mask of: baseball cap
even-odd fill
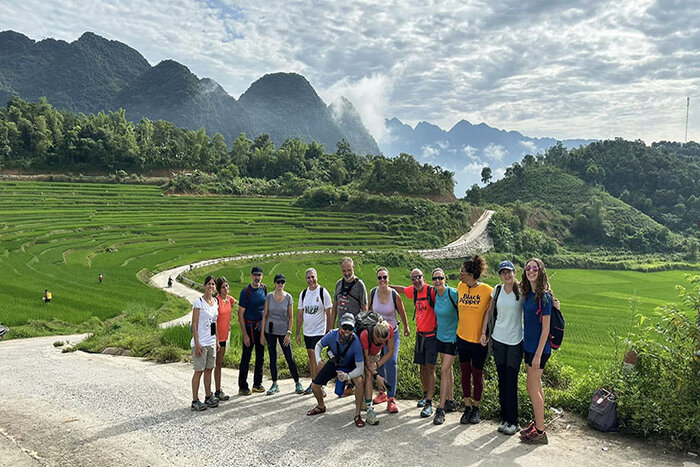
[[[515,270],[514,266],[512,262],[507,260],[503,260],[498,266],[498,273],[500,274],[501,271],[505,269],[513,271]]]
[[[277,281],[282,280],[286,281],[286,278],[284,274],[280,273],[279,273],[274,276],[274,282],[279,282]]]
[[[350,313],[346,313],[341,316],[340,322],[340,326],[345,325],[351,325],[354,329],[355,323],[355,316]]]
[[[258,266],[254,266],[251,271],[251,274],[263,274],[263,270],[262,268]]]

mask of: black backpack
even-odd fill
[[[325,310],[324,293],[324,289],[322,286],[318,286],[320,287],[320,292],[319,290],[321,302]],[[302,291],[301,299],[302,303],[299,305],[302,306],[305,299],[306,293],[308,289],[308,287]]]
[[[559,349],[563,341],[565,325],[565,321],[561,310],[552,304],[550,320],[550,324],[549,339],[551,348],[555,350]],[[542,298],[539,302],[539,307],[537,311],[540,323],[542,322]]]
[[[493,300],[493,312],[490,317],[487,326],[486,334],[487,332],[487,337],[491,336],[492,333],[495,326],[498,311],[497,310],[497,301],[503,286],[499,283],[496,287],[496,291]]]
[[[366,311],[362,311],[356,316],[355,321],[355,325],[354,332],[359,336],[361,335],[362,331],[367,330],[368,332],[368,338],[370,343],[372,342],[373,330],[375,325],[381,321],[382,319],[378,313],[372,310],[368,310]]]

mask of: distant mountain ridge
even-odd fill
[[[334,151],[337,143],[344,138],[357,154],[379,154],[379,148],[350,102],[345,99],[342,112],[325,104],[305,78],[295,73],[275,73],[264,76],[251,85],[238,101],[231,96],[216,82],[207,78],[200,79],[185,66],[172,60],[165,60],[152,67],[139,52],[124,44],[87,31],[75,42],[46,39],[37,42],[15,31],[2,31],[0,35],[0,101],[3,105],[14,95],[33,101],[44,95],[54,107],[75,112],[93,113],[103,110],[125,109],[128,120],[137,121],[143,118],[168,120],[179,126],[192,129],[205,128],[210,135],[220,133],[230,142],[243,132],[252,138],[266,132],[278,146],[289,138],[298,138],[308,142],[312,140],[324,144],[329,151]]]

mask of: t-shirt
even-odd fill
[[[384,346],[385,345],[376,345],[373,341],[370,347],[368,336],[368,330],[364,329],[360,335],[360,339],[363,350],[369,350],[369,355],[378,355]],[[389,339],[392,340],[394,339],[394,330],[390,327]]]
[[[360,363],[364,362],[364,356],[360,342],[360,339],[353,332],[353,338],[349,345],[350,347],[347,351],[343,359],[337,367],[348,370],[352,369]],[[347,346],[341,345],[339,339],[339,333],[338,329],[332,330],[322,338],[320,342],[322,347],[328,347],[338,358],[340,356]]]
[[[284,292],[284,298],[281,302],[277,302],[274,297],[274,292],[269,292],[266,297],[266,301],[268,308],[268,313],[265,325],[265,332],[276,335],[285,335],[289,329],[289,323],[288,310],[290,306],[293,306],[293,300],[291,294]]]
[[[192,310],[199,309],[198,330],[198,338],[200,346],[211,346],[216,344],[217,335],[216,332],[216,326],[218,314],[218,301],[215,297],[213,300],[213,304],[210,306],[202,296],[194,302]],[[194,336],[192,336],[190,345],[193,349],[195,345]]]
[[[416,306],[416,321],[417,331],[424,334],[430,334],[434,333],[436,326],[436,319],[434,309],[430,304],[427,298],[428,286],[424,285],[417,293]],[[413,285],[404,288],[404,293],[408,299],[413,300],[415,287]]]
[[[327,289],[323,288],[323,301],[320,295],[321,286],[317,286],[315,290],[311,290],[307,288],[305,296],[302,301],[303,290],[299,296],[299,310],[303,310],[303,332],[304,336],[323,336],[326,332],[326,315],[325,310],[332,308],[332,300]]]
[[[337,303],[337,318],[338,324],[341,316],[348,312],[356,316],[361,310],[362,305],[367,304],[367,291],[365,285],[361,279],[355,278],[356,283],[352,287],[349,292],[344,294],[343,291],[347,291],[351,283],[347,283],[343,277],[336,284],[334,294],[334,299]]]
[[[398,324],[396,313],[396,306],[394,299],[398,302],[400,298],[394,295],[398,293],[394,289],[390,289],[390,295],[387,303],[382,303],[379,298],[376,287],[370,293],[370,298],[374,292],[374,297],[372,301],[372,309],[377,313],[394,328],[396,328]]]
[[[245,308],[244,319],[250,321],[261,321],[264,313],[264,305],[266,297],[265,289],[262,284],[256,289],[249,284],[241,290],[239,298],[239,306]]]
[[[535,300],[534,292],[530,292],[523,304],[524,328],[524,335],[523,346],[525,351],[534,354],[538,347],[542,329],[542,325],[540,321],[540,317],[537,312],[539,308],[539,301]],[[551,315],[552,299],[551,294],[546,293],[542,300],[542,316],[546,316]],[[543,354],[550,354],[552,349],[548,338],[546,344],[543,350]]]
[[[508,294],[502,286],[496,286],[501,288],[496,304],[497,312],[497,316],[492,334],[492,338],[504,344],[511,345],[519,344],[523,339],[523,299],[522,294],[519,300],[516,300],[514,291]],[[494,297],[497,289],[495,287],[491,296]],[[519,286],[515,283],[514,287]]]
[[[231,314],[231,308],[235,300],[229,295],[226,300],[217,299],[219,303],[218,307],[217,330],[217,337],[220,343],[228,339],[230,330]]]
[[[457,289],[447,286],[441,297],[436,289],[435,305],[434,310],[437,321],[437,339],[446,343],[456,343],[458,320],[458,311],[453,304],[448,294],[450,294],[454,303],[458,303],[459,298]]]
[[[459,297],[458,308],[459,306],[459,320],[457,334],[463,340],[474,343],[479,343],[482,331],[483,318],[490,304],[493,288],[487,284],[479,283],[474,287],[469,287],[464,283],[460,281],[457,288]]]

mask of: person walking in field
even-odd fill
[[[434,424],[439,425],[444,423],[446,413],[457,411],[454,399],[454,382],[453,365],[457,351],[456,341],[457,337],[458,315],[458,304],[459,297],[457,289],[448,286],[446,282],[446,276],[442,268],[435,268],[432,273],[432,279],[435,292],[435,302],[434,309],[437,322],[437,350],[440,356],[441,362],[440,402],[433,420]]]
[[[204,282],[205,291],[203,295],[194,302],[192,310],[192,330],[193,336],[191,340],[192,356],[194,371],[192,379],[192,393],[193,399],[191,405],[191,411],[200,411],[219,406],[219,401],[211,391],[211,381],[212,371],[215,366],[216,356],[218,349],[217,331],[218,301],[213,295],[216,288],[216,283],[213,276],[207,276]],[[202,374],[204,375],[205,397],[204,403],[199,401],[198,393]]]
[[[241,290],[239,298],[238,319],[241,331],[243,347],[239,369],[239,377],[238,381],[239,395],[251,395],[247,380],[251,356],[254,348],[255,352],[255,364],[253,382],[253,392],[261,393],[266,391],[262,385],[264,357],[265,349],[261,340],[262,334],[262,321],[267,293],[267,287],[262,283],[263,271],[261,267],[256,266],[251,269],[251,283]]]
[[[392,413],[399,413],[395,400],[397,381],[397,365],[400,342],[400,333],[397,312],[404,328],[403,333],[407,338],[410,334],[406,314],[403,303],[397,292],[389,287],[389,273],[387,269],[382,267],[377,270],[377,286],[370,291],[369,309],[375,311],[392,327],[393,341],[393,348],[387,343],[381,350],[382,360],[386,355],[391,354],[388,360],[378,367],[378,374],[385,379],[388,387],[386,391],[380,388],[379,393],[373,400],[374,405],[387,403],[387,412]]]
[[[426,418],[432,416],[432,399],[434,394],[436,381],[435,370],[437,359],[437,339],[436,334],[437,324],[434,310],[435,298],[435,290],[425,283],[423,272],[419,269],[412,269],[411,274],[412,285],[407,287],[391,285],[394,290],[405,295],[414,302],[416,326],[417,327],[414,354],[414,362],[420,366],[420,378],[423,391],[423,397],[416,406],[422,408],[420,416]]]
[[[45,289],[44,295],[43,298],[44,304],[47,304],[51,302],[52,298],[52,293],[47,290],[49,289]]]
[[[317,342],[331,330],[332,326],[331,316],[332,308],[332,300],[328,290],[318,284],[317,277],[317,271],[313,268],[308,268],[305,273],[307,286],[300,294],[298,304],[296,339],[297,344],[301,344],[300,333],[303,327],[304,344],[308,355],[310,376],[312,380],[318,372],[314,350]],[[312,394],[312,388],[310,383],[304,394]],[[325,397],[325,388],[323,391]]]
[[[275,287],[273,292],[267,293],[262,322],[262,327],[264,334],[261,338],[263,346],[267,342],[270,361],[272,384],[266,395],[272,395],[280,391],[277,382],[278,375],[277,356],[277,343],[281,347],[292,377],[295,382],[295,392],[302,395],[304,390],[299,379],[298,369],[293,356],[291,346],[291,341],[293,322],[293,297],[283,289],[287,278],[282,274],[276,274],[274,278]]]
[[[222,276],[216,279],[216,287],[218,294],[217,298],[218,302],[217,333],[217,338],[219,345],[216,356],[216,363],[214,371],[215,389],[215,396],[221,401],[225,401],[229,400],[230,396],[225,394],[221,387],[221,369],[223,365],[224,358],[230,333],[231,314],[237,301],[229,294],[230,287],[226,277]]]
[[[98,275],[98,279],[99,283],[102,283],[103,281],[103,276],[101,273]]]
[[[464,412],[460,420],[462,424],[476,424],[480,422],[479,404],[481,400],[483,391],[483,370],[487,354],[487,348],[481,342],[484,317],[491,301],[492,287],[478,281],[486,269],[486,261],[481,257],[476,255],[463,263],[460,272],[460,282],[457,289],[459,297],[458,307],[459,311],[457,334],[457,348],[461,370],[461,381],[465,406]]]

